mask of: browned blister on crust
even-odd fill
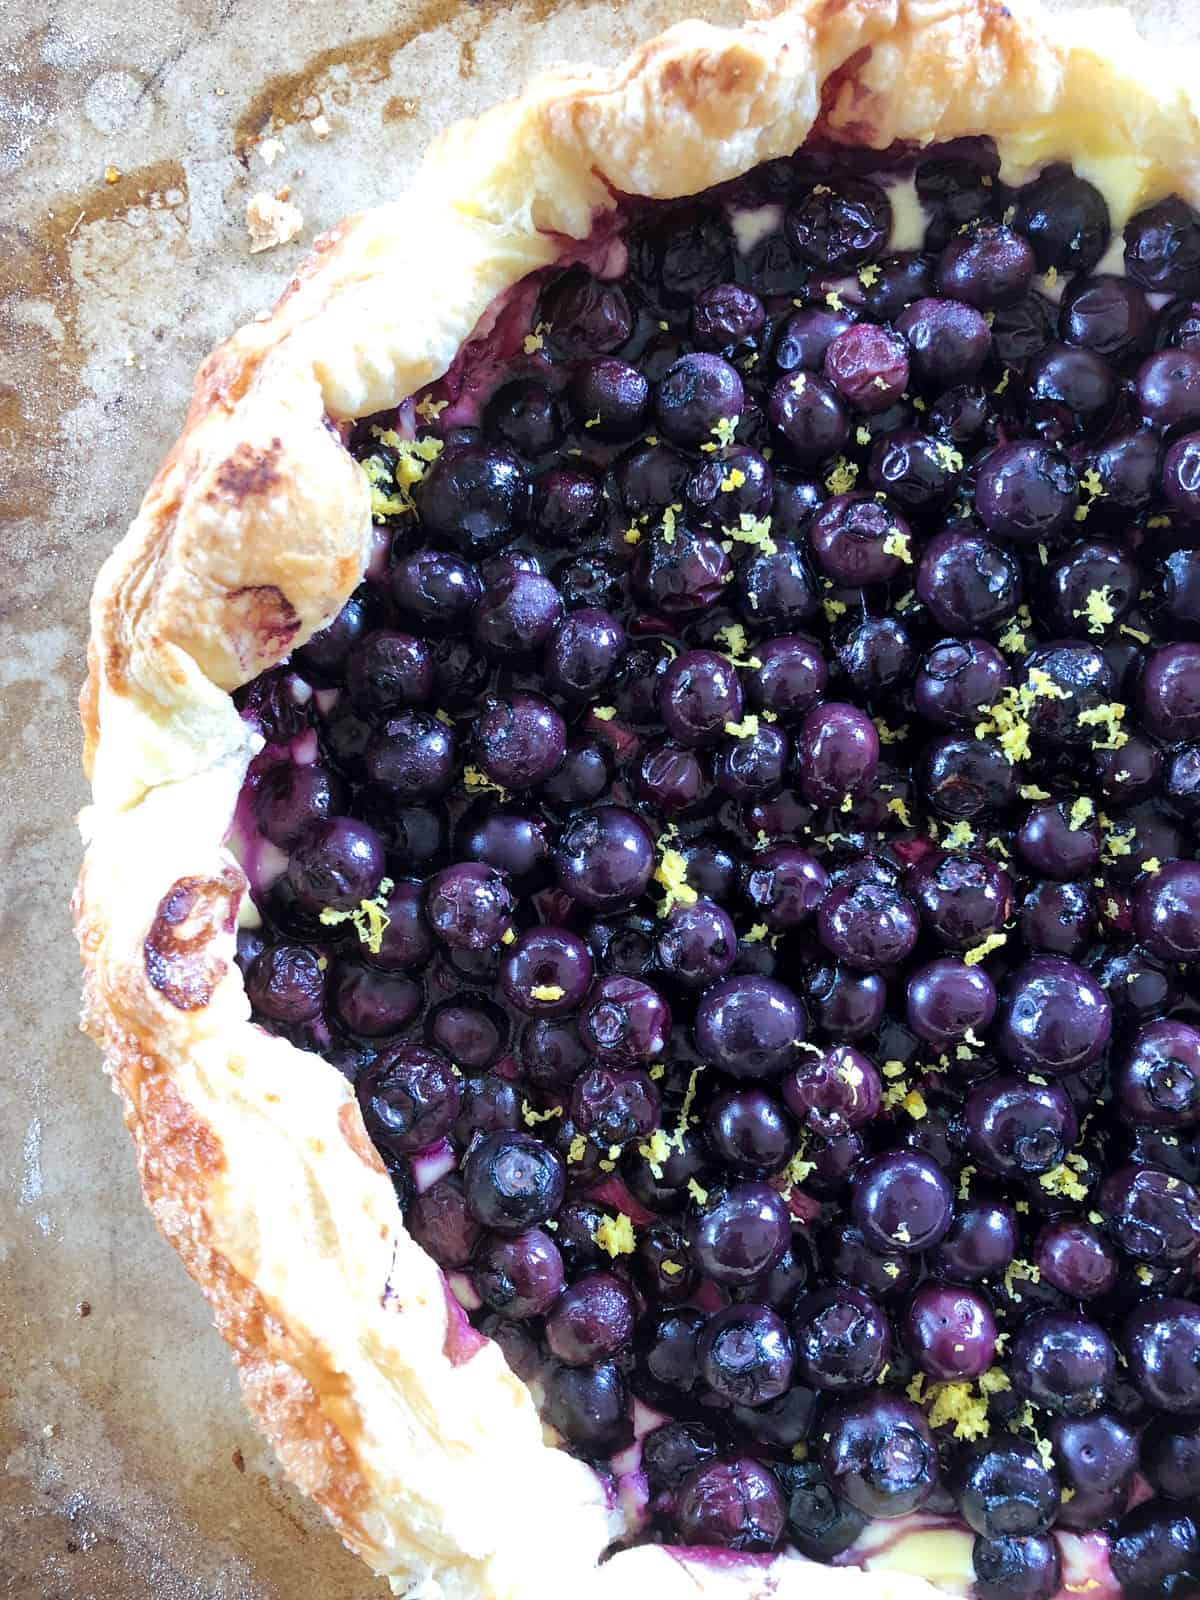
[[[814,1567],[794,1557],[705,1564],[650,1546],[598,1562],[622,1520],[592,1472],[545,1441],[532,1398],[491,1344],[460,1339],[440,1272],[407,1235],[349,1086],[329,1065],[254,1027],[234,959],[234,919],[245,881],[223,844],[254,742],[228,696],[332,619],[360,579],[372,538],[368,485],[343,445],[337,423],[388,408],[442,373],[495,297],[558,254],[562,237],[583,238],[617,193],[664,197],[693,193],[795,149],[817,124],[827,137],[879,147],[980,133],[997,135],[1008,175],[1064,157],[1107,190],[1115,220],[1173,187],[1194,193],[1198,126],[1191,87],[1110,15],[1054,24],[1033,3],[1015,9],[992,0],[800,0],[756,6],[757,20],[738,32],[689,22],[650,42],[613,72],[556,72],[513,101],[441,135],[404,199],[348,219],[319,242],[270,315],[235,334],[200,369],[185,429],[96,585],[82,718],[95,802],[82,819],[88,849],[74,908],[86,978],[84,1024],[102,1047],[134,1137],[148,1206],[204,1291],[238,1365],[247,1402],[293,1479],[322,1505],[343,1538],[400,1592],[440,1600],[654,1592],[658,1600],[705,1595],[931,1600],[936,1591],[919,1576]]]

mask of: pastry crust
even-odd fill
[[[644,1546],[597,1565],[622,1520],[587,1467],[546,1443],[530,1393],[450,1301],[440,1272],[405,1234],[388,1179],[365,1134],[350,1086],[325,1062],[255,1028],[232,953],[244,877],[223,844],[254,740],[228,696],[330,620],[359,581],[372,542],[368,488],[333,423],[389,407],[442,373],[494,298],[586,234],[617,193],[669,198],[697,191],[795,149],[818,122],[833,138],[880,147],[986,132],[998,138],[1008,177],[1063,157],[1106,190],[1115,222],[1171,189],[1196,194],[1200,126],[1183,59],[1154,54],[1115,11],[1053,21],[1037,7],[990,0],[801,0],[765,5],[741,31],[690,22],[670,30],[613,71],[553,73],[517,99],[442,134],[404,198],[346,220],[319,242],[270,315],[238,332],[201,367],[185,429],[95,586],[88,680],[80,700],[94,801],[81,820],[87,850],[74,908],[86,976],[84,1024],[102,1046],[136,1144],[147,1203],[207,1296],[238,1365],[246,1400],[292,1478],[321,1504],[344,1540],[401,1593],[442,1600],[652,1591],[661,1600],[703,1595],[915,1600],[945,1592],[916,1577]]]

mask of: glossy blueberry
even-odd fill
[[[782,1090],[786,1104],[803,1126],[824,1138],[833,1138],[869,1123],[879,1110],[882,1097],[882,1085],[878,1070],[868,1058],[848,1044],[838,1044],[816,1053],[803,1052],[798,1063],[783,1079]]]
[[[614,972],[600,979],[588,995],[580,1012],[578,1024],[581,1039],[588,1051],[605,1063],[624,1065],[655,1060],[663,1054],[671,1034],[671,1010],[658,992],[638,979]]]
[[[1121,1328],[1121,1343],[1133,1381],[1149,1403],[1160,1411],[1193,1415],[1200,1412],[1200,1305],[1186,1299],[1166,1297],[1142,1302],[1127,1315]]]
[[[796,846],[774,845],[756,854],[751,860],[746,882],[746,897],[750,903],[755,920],[764,922],[771,931],[780,932],[795,928],[808,921],[824,899],[829,881],[825,869],[811,853]]]
[[[468,1264],[482,1233],[480,1226],[467,1210],[462,1182],[458,1175],[452,1173],[438,1180],[414,1199],[408,1210],[405,1224],[415,1240],[442,1268],[460,1269]]]
[[[901,397],[907,387],[909,376],[908,348],[904,339],[895,331],[872,323],[865,322],[851,325],[832,339],[825,352],[823,366],[824,376],[848,405],[863,415],[876,415],[885,411]]]
[[[535,321],[545,325],[546,342],[553,355],[562,360],[573,360],[613,352],[626,342],[632,330],[633,320],[627,297],[619,284],[594,278],[582,265],[567,268],[550,281],[539,300]]]
[[[713,1461],[697,1468],[682,1484],[676,1500],[676,1521],[683,1544],[716,1545],[737,1552],[759,1552],[774,1549],[786,1525],[783,1495],[773,1474],[751,1457],[737,1457]]]
[[[1066,163],[1055,163],[1042,170],[1038,177],[1018,191],[1012,226],[1033,245],[1039,271],[1047,272],[1053,267],[1058,273],[1089,272],[1104,254],[1110,235],[1110,217],[1105,199],[1099,189],[1074,173]]]
[[[1083,1418],[1055,1417],[1048,1431],[1056,1469],[1065,1493],[1057,1514],[1058,1522],[1073,1529],[1092,1528],[1122,1512],[1138,1461],[1138,1444],[1133,1434],[1116,1417],[1103,1413]]]
[[[979,720],[982,709],[999,699],[1011,680],[1011,672],[1003,655],[992,645],[981,639],[947,639],[938,643],[923,658],[913,682],[913,698],[917,709],[926,720],[942,728],[972,729]]]
[[[483,424],[485,433],[496,442],[507,445],[520,455],[529,458],[541,455],[555,448],[561,435],[562,424],[554,396],[544,384],[533,379],[517,378],[503,384],[493,392],[484,409]]]
[[[1063,957],[1039,956],[1024,963],[1012,976],[1000,1010],[996,1036],[997,1048],[1013,1065],[1026,1072],[1056,1075],[1081,1069],[1102,1055],[1111,1034],[1112,1003],[1091,975]]]
[[[714,1393],[736,1405],[760,1407],[783,1395],[790,1385],[794,1361],[793,1343],[781,1318],[767,1306],[744,1302],[726,1307],[711,1317],[700,1334],[697,1356],[702,1377]]]
[[[814,968],[806,976],[802,991],[816,1024],[832,1039],[846,1041],[858,1039],[873,1033],[884,1015],[887,991],[886,983],[878,973],[864,973],[836,964],[823,964]]]
[[[511,1237],[539,1225],[553,1216],[562,1202],[564,1191],[564,1166],[553,1150],[525,1133],[498,1131],[486,1135],[467,1152],[463,1165],[464,1191],[468,1210],[483,1226],[496,1233]]]
[[[483,950],[495,945],[512,926],[511,917],[515,902],[504,875],[489,865],[467,862],[443,869],[430,880],[426,896],[426,915],[433,932],[447,944],[460,949]]]
[[[396,1033],[407,1027],[420,1013],[423,998],[421,988],[405,974],[383,971],[356,960],[346,960],[339,964],[333,988],[333,1005],[339,1019],[352,1033],[374,1038]]]
[[[802,1296],[795,1306],[791,1322],[799,1378],[812,1387],[826,1393],[843,1393],[874,1385],[893,1351],[889,1321],[869,1294],[854,1286],[827,1287]]]
[[[806,715],[797,732],[796,752],[800,766],[799,787],[804,798],[814,805],[839,805],[846,796],[869,788],[876,774],[879,758],[879,736],[869,717],[855,707],[841,702],[825,702]]]
[[[976,509],[989,535],[1023,545],[1052,540],[1072,525],[1079,496],[1077,477],[1066,459],[1045,444],[1017,443],[996,446],[976,464]]]
[[[1072,1313],[1042,1312],[1025,1319],[1014,1335],[1008,1369],[1016,1393],[1049,1411],[1071,1417],[1081,1417],[1096,1412],[1105,1402],[1116,1373],[1116,1354],[1111,1341],[1099,1323]]]
[[[405,1043],[382,1051],[356,1085],[367,1128],[390,1148],[405,1153],[417,1152],[444,1137],[452,1126],[462,1103],[462,1085],[448,1060],[438,1052]],[[486,1221],[472,1208],[477,1220]]]
[[[453,731],[434,716],[418,711],[407,711],[398,714],[377,725],[366,746],[364,757],[365,775],[371,782],[387,792],[394,802],[436,800],[450,785],[455,775],[456,747]]]
[[[692,1215],[688,1229],[689,1243],[695,1262],[704,1275],[729,1286],[747,1285],[762,1277],[779,1261],[787,1247],[791,1235],[790,1214],[776,1191],[763,1183],[750,1180],[711,1196],[709,1204]]]
[[[977,375],[986,361],[991,348],[992,336],[987,322],[980,311],[957,300],[931,297],[914,301],[896,319],[896,328],[908,340],[913,376],[922,387],[937,392],[951,385],[968,381]]]
[[[898,575],[910,546],[910,530],[904,518],[865,493],[832,496],[814,516],[809,527],[809,541],[818,569],[840,587],[854,587],[887,582]]]
[[[1171,196],[1139,212],[1126,224],[1124,261],[1127,275],[1148,292],[1191,296],[1200,291],[1200,219],[1193,207],[1177,196]]]
[[[426,537],[455,544],[467,555],[492,553],[510,541],[529,510],[529,484],[525,468],[511,450],[477,441],[448,446],[437,458],[417,489],[419,514]]]
[[[560,885],[572,898],[597,911],[616,910],[631,904],[644,892],[654,867],[654,844],[644,824],[632,812],[616,806],[601,806],[573,818],[560,835],[553,855]]]
[[[919,1252],[936,1245],[948,1231],[953,1213],[952,1191],[944,1173],[931,1159],[914,1151],[897,1150],[875,1157],[854,1170],[851,1181],[851,1215],[870,1247],[880,1251]]]
[[[1009,552],[987,537],[952,526],[933,536],[924,547],[917,566],[916,593],[938,627],[963,639],[994,629],[1014,612],[1024,593],[1019,565]]]
[[[985,223],[956,236],[947,243],[939,258],[936,271],[936,285],[940,294],[983,310],[1012,304],[1020,300],[1030,288],[1035,270],[1034,252],[1027,240],[1006,225]]]
[[[302,764],[283,762],[266,771],[254,794],[254,815],[258,828],[272,843],[285,850],[293,849],[310,822],[329,818],[344,810],[345,792],[341,780],[327,768],[317,763]]]
[[[939,1478],[937,1450],[923,1413],[910,1401],[885,1393],[841,1401],[828,1415],[820,1460],[833,1490],[867,1517],[888,1519],[900,1517],[919,1508],[933,1493]]]
[[[576,1367],[553,1363],[543,1377],[543,1419],[586,1454],[613,1454],[628,1445],[633,1436],[628,1389],[619,1367],[611,1361],[603,1361],[591,1366]]]
[[[786,1165],[795,1147],[796,1132],[794,1124],[776,1098],[760,1088],[749,1087],[737,1090],[724,1091],[713,1100],[705,1115],[705,1130],[709,1146],[723,1165],[740,1174],[757,1176],[779,1171]]]
[[[955,958],[942,957],[918,969],[908,981],[906,996],[907,1020],[913,1031],[940,1051],[957,1044],[970,1032],[980,1037],[992,1023],[997,1003],[996,991],[991,979],[978,966],[969,967]]]
[[[1030,1535],[1047,1533],[1054,1520],[1061,1500],[1057,1475],[1044,1464],[1038,1451],[1015,1436],[1005,1441],[991,1440],[970,1450],[961,1466],[955,1492],[963,1518],[974,1531],[992,1540],[1008,1535]]]
[[[1123,1110],[1131,1122],[1146,1127],[1162,1129],[1189,1127],[1200,1121],[1200,1032],[1181,1020],[1156,1021],[1141,1029],[1116,1067],[1113,1084]]]
[[[554,550],[577,545],[595,526],[603,510],[604,502],[600,483],[592,473],[576,466],[560,465],[550,468],[539,476],[533,487],[532,516],[537,537],[541,543]],[[560,580],[560,590],[566,599],[567,585]]]
[[[542,782],[553,773],[562,761],[566,748],[565,724],[561,716],[547,700],[533,694],[513,693],[509,699],[492,699],[476,722],[475,735],[479,765],[486,777],[506,790],[528,789]]]
[[[357,910],[362,901],[371,899],[378,890],[385,864],[383,843],[375,829],[352,818],[343,816],[319,819],[306,826],[288,859],[287,882],[300,910],[317,917],[324,909],[337,912]]]
[[[785,223],[789,239],[801,259],[818,268],[839,271],[854,270],[881,254],[888,242],[892,220],[891,206],[885,190],[867,180],[845,177],[828,184],[816,184],[799,204],[788,211]]]
[[[919,930],[918,913],[911,900],[894,888],[870,882],[836,884],[821,902],[817,917],[817,932],[821,943],[839,963],[864,971],[876,971],[904,960],[914,948]]]
[[[559,1015],[574,1010],[581,1004],[591,985],[593,974],[592,957],[584,941],[566,929],[544,925],[528,930],[510,949],[501,967],[500,980],[509,1003],[526,1014],[539,1017]]]
[[[777,1076],[792,1062],[798,1042],[805,1036],[805,1011],[793,991],[768,978],[746,975],[727,978],[706,990],[697,1006],[694,1025],[696,1043],[705,1058],[733,1077],[754,1079]]]
[[[833,455],[843,447],[849,435],[850,421],[846,407],[833,386],[825,379],[798,372],[793,377],[781,377],[769,391],[766,410],[770,422],[779,434],[786,457],[800,466],[814,464]]]
[[[440,631],[466,625],[484,593],[477,567],[455,554],[434,549],[420,549],[401,556],[392,567],[390,582],[392,598],[398,609],[428,630]]]
[[[1142,1472],[1157,1492],[1169,1499],[1194,1503],[1200,1502],[1200,1417],[1168,1417],[1154,1418],[1140,1440],[1140,1460]]]
[[[521,1320],[542,1314],[559,1298],[563,1285],[563,1264],[556,1242],[539,1227],[512,1236],[487,1238],[477,1253],[473,1281],[483,1301],[491,1310],[508,1319]]]
[[[1000,1277],[1016,1254],[1020,1233],[1017,1214],[1012,1205],[1003,1200],[987,1198],[969,1198],[958,1203],[950,1229],[930,1257],[931,1266],[937,1274],[954,1282],[972,1283]]]
[[[788,1532],[801,1554],[814,1561],[828,1561],[849,1548],[863,1530],[866,1520],[863,1514],[833,1492],[819,1464],[814,1460],[804,1460],[788,1469]]]
[[[1200,1525],[1191,1509],[1152,1499],[1141,1503],[1123,1516],[1113,1532],[1109,1559],[1115,1579],[1134,1600],[1147,1600],[1161,1596],[1184,1600],[1200,1578]]]
[[[1158,872],[1143,876],[1135,894],[1133,911],[1135,933],[1145,949],[1164,961],[1179,963],[1193,963],[1200,959],[1200,863],[1189,860],[1168,861]]]
[[[666,618],[684,618],[705,610],[723,598],[728,577],[733,572],[732,563],[715,534],[695,530],[678,522],[670,529],[664,522],[639,544],[632,574],[633,588],[651,609]]]
[[[1061,1557],[1058,1545],[1052,1537],[1041,1535],[1002,1535],[994,1539],[979,1535],[972,1546],[972,1562],[976,1580],[974,1590],[977,1600],[1051,1600],[1059,1593],[1061,1578]]]
[[[338,681],[342,678],[347,654],[367,631],[367,603],[363,594],[357,593],[348,599],[340,612],[323,628],[315,632],[294,653],[295,664],[304,672],[321,681]]]
[[[625,1282],[610,1272],[595,1272],[580,1278],[561,1294],[547,1315],[545,1327],[546,1342],[553,1356],[570,1366],[586,1366],[616,1354],[631,1342],[635,1323],[635,1302],[633,1294]]]
[[[1069,1097],[1056,1083],[1034,1083],[1001,1073],[971,1086],[964,1108],[964,1138],[971,1155],[990,1171],[1004,1178],[1037,1177],[1060,1164],[1078,1134],[1077,1119]]]
[[[1127,1165],[1110,1171],[1095,1195],[1096,1208],[1105,1218],[1110,1237],[1127,1256],[1156,1265],[1172,1266],[1187,1262],[1200,1251],[1200,1197],[1194,1187],[1163,1170],[1143,1165]]]
[[[297,1024],[319,1016],[324,1002],[325,975],[316,952],[300,944],[281,943],[268,946],[252,960],[246,972],[246,992],[255,1010],[275,1022]]]
[[[701,350],[720,351],[754,338],[762,330],[766,320],[766,313],[761,300],[753,291],[733,282],[716,285],[702,293],[691,310],[692,339]]]

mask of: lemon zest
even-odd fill
[[[541,1002],[556,1002],[564,998],[565,991],[560,985],[536,985],[531,988],[530,993],[532,999]]]
[[[615,1260],[618,1256],[634,1254],[636,1242],[632,1221],[627,1214],[620,1212],[615,1218],[605,1217],[592,1232],[592,1239]]]
[[[1092,748],[1098,750],[1119,750],[1127,744],[1129,736],[1120,725],[1127,709],[1124,704],[1112,702],[1103,704],[1080,712],[1075,720],[1080,727],[1106,727],[1109,735],[1105,740],[1093,739]]]
[[[989,954],[1005,945],[1007,941],[1007,933],[994,933],[987,936],[977,945],[965,952],[962,959],[965,965],[974,966],[980,963]]]
[[[357,908],[341,911],[328,906],[321,911],[319,919],[321,923],[328,926],[350,921],[360,942],[373,954],[379,954],[382,946],[382,939],[391,919],[384,908],[388,897],[394,886],[393,880],[385,877],[381,880],[375,897],[361,899]]]
[[[528,1100],[523,1100],[521,1109],[523,1121],[531,1127],[541,1123],[549,1122],[563,1115],[563,1107],[559,1105],[554,1106],[543,1112],[536,1111],[530,1104]]]
[[[913,558],[911,553],[909,535],[897,529],[891,529],[884,539],[881,547],[884,554],[899,558],[904,564],[913,565]]]
[[[658,909],[658,915],[665,918],[676,905],[694,905],[699,897],[697,891],[686,880],[687,866],[686,860],[678,850],[667,848],[662,852],[654,872],[654,878],[666,891]]]
[[[616,708],[611,706],[597,706],[593,708],[592,714],[597,718],[605,722],[611,721],[616,716]]]
[[[844,494],[853,490],[860,470],[857,464],[839,456],[830,472],[826,477],[825,484],[831,494]]]

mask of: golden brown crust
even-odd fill
[[[990,131],[1012,173],[1064,156],[1107,189],[1117,220],[1173,186],[1194,190],[1198,124],[1191,91],[1116,18],[1089,12],[1085,25],[1054,25],[1040,10],[985,0],[799,0],[758,5],[757,20],[736,32],[689,22],[648,43],[617,71],[551,74],[518,99],[441,135],[406,199],[347,220],[320,241],[269,317],[238,332],[200,369],[186,427],[97,583],[82,718],[95,802],[82,819],[87,851],[75,906],[86,979],[84,1024],[102,1046],[137,1147],[147,1204],[205,1292],[238,1364],[247,1401],[295,1481],[323,1505],[346,1542],[400,1590],[440,1600],[607,1591],[637,1583],[659,1595],[921,1596],[935,1592],[918,1578],[813,1568],[793,1557],[761,1563],[696,1562],[650,1547],[596,1563],[620,1520],[585,1467],[544,1444],[532,1398],[491,1346],[463,1337],[437,1270],[408,1238],[347,1084],[328,1065],[253,1027],[232,955],[234,914],[245,885],[223,842],[253,741],[227,696],[331,619],[360,578],[371,535],[367,486],[328,422],[383,410],[441,373],[494,297],[559,252],[555,236],[584,237],[615,191],[661,197],[690,193],[797,147],[817,121],[831,137],[879,146]]]

